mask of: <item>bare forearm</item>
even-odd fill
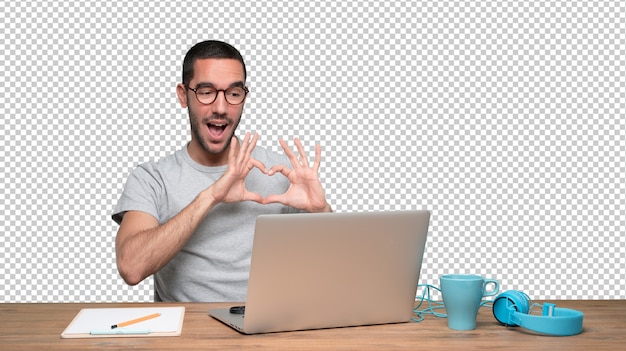
[[[135,285],[159,270],[169,262],[182,248],[193,234],[196,229],[212,208],[216,205],[216,201],[210,196],[210,192],[206,191],[201,194],[178,214],[167,222],[161,225],[156,223],[148,228],[142,228],[138,230],[132,223],[125,226],[123,222],[116,240],[117,263],[120,274],[128,284]]]

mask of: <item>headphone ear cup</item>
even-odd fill
[[[500,294],[495,299],[493,303],[492,309],[494,316],[498,322],[506,326],[517,326],[512,317],[515,312],[526,314],[529,312],[530,306],[530,299],[525,293],[515,290],[511,290]]]

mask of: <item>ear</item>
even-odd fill
[[[187,108],[188,104],[187,103],[187,90],[185,86],[181,83],[179,83],[176,88],[176,93],[180,104],[182,108]]]

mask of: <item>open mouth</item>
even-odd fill
[[[216,139],[220,139],[223,135],[228,125],[229,124],[225,121],[214,121],[207,123],[208,130],[211,137]]]

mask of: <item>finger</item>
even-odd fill
[[[258,133],[255,132],[253,136],[249,131],[248,133],[247,131],[245,140],[246,150],[253,149],[254,149],[259,138],[259,137]]]
[[[262,204],[264,203],[264,199],[260,194],[253,192],[251,192],[247,191],[243,196],[243,201],[254,201]]]
[[[321,163],[321,148],[320,144],[316,144],[315,151],[315,156],[314,165],[313,167],[316,172],[319,170]]]
[[[285,141],[279,138],[279,142],[284,151],[286,155],[289,159],[291,163],[294,168],[300,166],[300,163],[297,158],[294,152],[290,149]]]
[[[229,164],[235,163],[236,162],[236,158],[239,151],[240,146],[239,144],[239,140],[237,137],[233,136],[231,140],[229,151]]]
[[[271,167],[267,174],[270,175],[270,176],[275,174],[276,173],[280,173],[287,177],[289,177],[290,174],[292,170],[288,167],[284,165],[278,165]]]
[[[258,133],[255,133],[250,141],[246,142],[245,148],[246,149],[241,151],[244,153],[244,157],[243,161],[246,163],[251,159],[251,155],[254,149],[259,138]],[[247,137],[248,135],[250,133],[247,133]]]
[[[282,194],[272,194],[274,195],[269,195],[264,198],[263,201],[264,204],[277,203],[285,204],[286,198],[287,197]]]
[[[243,140],[241,144],[240,154],[245,154],[248,148],[250,141],[250,134],[251,133],[247,132],[246,133]]]
[[[309,166],[308,158],[300,141],[299,138],[294,138],[294,142],[296,145],[298,152],[300,156],[300,161],[302,165],[308,168]]]
[[[246,134],[243,140],[233,136],[231,140],[232,140],[231,144],[237,145],[231,149],[229,156],[228,163],[233,165],[235,167],[241,167],[242,161],[241,153],[244,152],[247,142],[246,140],[247,136]]]
[[[259,134],[255,132],[250,143],[249,153],[250,155],[256,146],[257,142],[259,138]]]
[[[248,169],[251,170],[256,167],[258,169],[265,174],[269,173],[268,172],[265,165],[261,162],[253,158],[251,158],[248,163]]]

